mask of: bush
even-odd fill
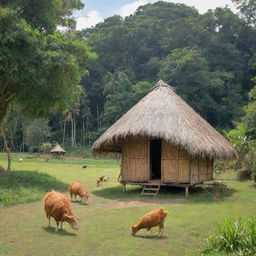
[[[238,179],[239,180],[241,181],[250,180],[252,177],[253,172],[252,171],[250,168],[243,168],[243,169],[239,171],[237,175]]]
[[[225,220],[223,225],[219,227],[217,235],[211,237],[207,240],[208,246],[204,251],[203,255],[215,253],[219,252],[232,253],[235,255],[247,256],[256,254],[256,217],[251,217],[247,219],[241,218],[236,219],[232,218]]]

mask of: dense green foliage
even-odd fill
[[[215,252],[220,252],[233,253],[236,255],[247,256],[251,255],[255,255],[256,251],[256,217],[252,217],[247,219],[239,218],[233,219],[235,218],[229,218],[225,220],[222,226],[220,226],[217,235],[208,239],[208,247],[205,251],[207,254]]]
[[[113,105],[109,106],[108,93],[104,93],[104,88],[108,85],[109,73],[115,78],[114,82],[118,83],[118,76],[121,72],[126,74],[126,79],[132,84],[147,80],[152,85],[158,79],[162,79],[174,86],[179,94],[215,127],[223,128],[232,126],[232,121],[240,117],[242,106],[246,103],[248,91],[252,88],[252,78],[255,72],[254,67],[254,58],[256,34],[255,29],[230,10],[219,8],[201,15],[194,9],[184,5],[161,2],[140,7],[135,14],[123,19],[118,16],[111,17],[99,24],[94,28],[80,32],[80,36],[87,40],[99,57],[89,68],[91,75],[85,79],[85,85],[89,98],[94,100],[89,102],[90,110],[99,118],[105,115]],[[113,112],[112,117],[116,120],[126,109],[119,108],[120,114]],[[116,107],[121,103],[122,97],[116,100]],[[123,92],[124,99],[127,93]]]
[[[234,168],[237,169],[242,168],[238,174],[238,179],[253,178],[256,183],[256,132],[255,128],[256,112],[256,85],[249,93],[249,101],[248,105],[243,108],[245,113],[240,122],[236,124],[235,129],[230,130],[226,135],[236,150],[238,155]]]
[[[87,43],[77,40],[73,32],[61,33],[55,31],[57,25],[67,25],[71,26],[72,20],[69,18],[73,10],[82,8],[83,4],[78,0],[67,1],[63,0],[59,1],[35,1],[31,0],[27,1],[14,0],[10,1],[0,1],[0,91],[0,123],[4,118],[8,108],[12,104],[17,103],[22,107],[23,113],[28,113],[36,117],[48,116],[51,111],[63,111],[76,99],[79,92],[80,91],[78,85],[83,75],[88,74],[85,65],[93,56]]]
[[[49,116],[49,110],[66,110],[58,114],[51,114],[49,123],[52,133],[50,141],[57,141],[65,146],[86,145],[90,144],[107,128],[146,94],[158,79],[162,79],[176,88],[176,92],[185,100],[214,127],[227,130],[234,127],[237,121],[246,114],[251,120],[249,125],[252,133],[255,126],[252,118],[255,112],[253,103],[244,109],[248,102],[248,94],[255,84],[253,79],[256,74],[256,30],[254,24],[254,15],[252,11],[256,4],[254,0],[249,1],[235,0],[240,11],[240,15],[235,14],[229,8],[217,8],[200,15],[196,9],[182,4],[174,4],[161,1],[139,7],[135,14],[125,18],[116,15],[108,18],[94,27],[76,33],[76,40],[71,32],[64,34],[48,34],[55,29],[51,24],[67,24],[71,10],[81,7],[77,1],[73,0],[68,11],[59,12],[57,6],[49,16],[49,22],[41,28],[38,24],[43,24],[39,15],[36,23],[37,29],[30,28],[40,35],[44,32],[44,40],[40,40],[40,45],[50,52],[43,64],[55,72],[49,74],[44,70],[37,74],[32,62],[24,63],[23,69],[31,66],[31,71],[22,78],[25,84],[27,78],[37,81],[31,85],[41,88],[39,93],[26,100],[27,91],[32,90],[30,86],[26,86],[24,93],[17,97],[25,108],[29,110],[33,106],[33,114]],[[18,127],[12,138],[14,149],[20,148],[24,140],[24,128]],[[80,68],[84,68],[83,61],[85,56],[81,53],[88,54],[85,63],[90,74],[82,79],[83,90],[74,88],[78,85],[81,75]],[[91,47],[99,58],[91,60],[85,43]],[[37,52],[30,54],[41,54],[41,47],[34,49],[33,42],[39,42],[35,34],[30,46]],[[65,63],[69,64],[66,68],[64,73],[61,66]],[[13,8],[12,12],[15,13],[15,5],[7,4]],[[29,18],[25,26],[30,26],[31,22]],[[54,89],[48,85],[56,82]],[[41,97],[44,99],[36,102],[36,97]],[[62,47],[53,48],[56,44],[64,47],[64,52]],[[52,80],[43,87],[48,78]],[[51,91],[50,97],[45,95]],[[15,38],[14,42],[20,42]],[[38,60],[34,58],[39,66]]]

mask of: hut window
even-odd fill
[[[150,163],[151,179],[161,179],[161,140],[150,140]]]

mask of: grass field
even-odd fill
[[[215,232],[218,225],[228,216],[248,216],[255,215],[255,191],[250,182],[238,182],[233,180],[236,175],[232,172],[225,174],[224,178],[232,180],[227,181],[228,189],[223,195],[221,201],[214,201],[209,194],[200,189],[193,189],[188,200],[184,200],[184,190],[163,191],[154,199],[140,196],[140,187],[128,186],[128,193],[123,193],[120,184],[116,181],[119,174],[120,164],[117,160],[100,160],[94,159],[78,160],[66,159],[62,160],[26,159],[21,163],[17,162],[21,154],[13,154],[13,179],[10,185],[4,177],[0,177],[0,255],[28,255],[95,256],[109,255],[136,256],[152,255],[191,256],[200,255],[202,250],[205,246],[205,239],[211,234]],[[72,230],[68,224],[64,222],[64,230],[55,233],[55,224],[52,220],[52,228],[48,228],[48,222],[44,213],[42,201],[44,193],[52,187],[66,192],[69,183],[74,180],[79,180],[90,190],[91,194],[87,205],[82,205],[77,202],[72,204],[73,210],[82,220],[77,231]],[[156,229],[153,236],[145,230],[139,231],[137,236],[131,236],[131,225],[147,212],[158,207],[163,207],[171,213],[166,219],[164,236],[158,238]],[[110,176],[110,180],[97,188],[95,184],[95,178],[102,175]],[[5,158],[5,154],[0,154],[1,164]],[[88,169],[81,169],[84,162],[88,165]],[[11,205],[17,202],[24,204]]]

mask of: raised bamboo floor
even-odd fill
[[[206,181],[200,182],[194,184],[188,183],[163,182],[162,180],[158,179],[153,179],[155,180],[150,180],[146,182],[133,182],[127,181],[129,182],[123,181],[119,181],[123,186],[123,192],[126,192],[126,186],[127,184],[132,185],[143,186],[142,193],[140,194],[145,195],[152,195],[156,196],[159,191],[161,186],[178,187],[186,188],[185,189],[185,197],[187,198],[189,195],[189,187],[198,185],[202,184],[211,185],[215,185],[213,179],[210,179]],[[144,189],[151,186],[154,186],[158,188],[159,189],[155,190],[155,194],[153,193],[147,193],[146,189]],[[207,183],[205,182],[210,182],[209,181],[213,183]]]

